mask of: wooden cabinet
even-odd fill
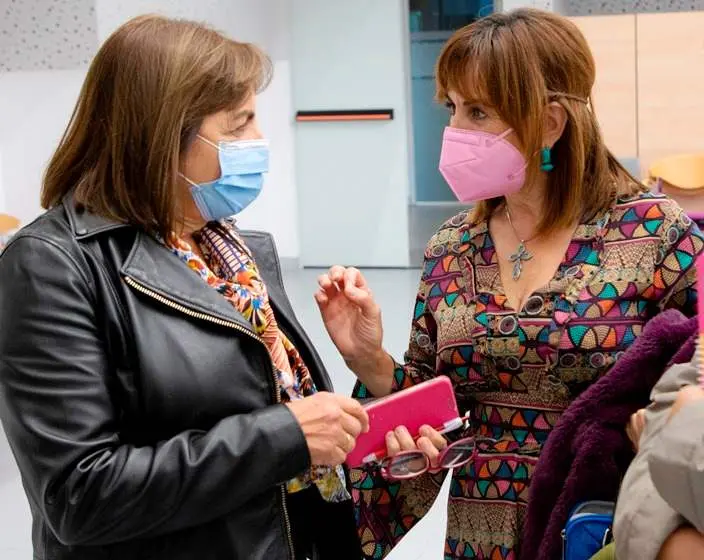
[[[642,14],[637,17],[637,58],[639,115],[638,122],[639,154],[644,170],[652,162],[660,157],[677,154],[704,151],[704,12],[678,12],[680,13]]]
[[[636,157],[638,152],[637,123],[637,112],[638,108],[636,86],[637,77],[636,56],[636,15],[589,16],[572,18],[587,38],[595,59],[597,74],[593,93],[594,107],[607,145],[617,157],[628,158]]]
[[[619,158],[639,158],[643,175],[654,160],[664,156],[693,152],[704,152],[704,19],[704,12],[681,12],[577,17],[572,19],[585,34],[596,60],[597,76],[594,93],[595,107],[607,144]]]

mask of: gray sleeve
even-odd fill
[[[656,442],[649,459],[650,474],[655,487],[664,500],[699,531],[704,533],[704,403],[693,403],[683,408],[656,437]]]
[[[617,504],[614,523],[614,534],[616,546],[616,557],[622,559],[655,560],[667,537],[685,521],[659,493],[652,480],[649,467],[650,458],[660,444],[658,438],[665,428],[670,410],[680,388],[696,382],[697,370],[693,364],[683,364],[673,366],[665,372],[653,391],[651,397],[652,403],[646,411],[646,426],[641,439],[639,452],[631,464],[623,481]]]

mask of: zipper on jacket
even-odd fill
[[[125,281],[130,287],[168,307],[186,315],[199,320],[208,321],[223,327],[231,328],[255,340],[267,348],[262,338],[233,321],[229,321],[204,313],[195,311],[157,293],[143,285],[129,276],[124,276]],[[280,488],[282,500],[282,508],[284,524],[286,532],[289,553],[291,560],[295,560],[295,555],[292,537],[292,532],[286,500],[286,484],[281,484]],[[271,372],[274,383],[274,398],[276,404],[281,404],[280,388],[278,378],[274,364],[271,361]]]

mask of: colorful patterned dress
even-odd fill
[[[405,364],[395,370],[394,391],[442,374],[452,379],[461,409],[471,411],[473,430],[498,442],[480,455],[478,460],[454,473],[450,491],[445,558],[517,559],[532,474],[545,440],[567,406],[614,363],[642,331],[645,322],[664,308],[675,307],[690,315],[695,313],[696,299],[694,261],[704,244],[701,232],[672,200],[646,194],[618,202],[609,212],[579,226],[552,281],[529,297],[520,313],[510,307],[502,287],[496,251],[486,223],[472,226],[465,212],[453,218],[441,228],[428,245]],[[372,469],[352,471],[353,491],[360,536],[366,558],[382,558],[425,515],[437,495],[444,475],[427,475],[401,483],[389,484]],[[356,397],[369,396],[364,386],[358,386]]]

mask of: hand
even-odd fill
[[[641,435],[645,427],[645,409],[641,409],[632,415],[628,424],[626,427],[626,432],[633,445],[634,450],[638,452]]]
[[[392,457],[403,451],[414,451],[418,449],[424,452],[430,460],[430,465],[431,469],[437,468],[438,459],[441,451],[447,446],[447,442],[443,435],[430,426],[424,425],[419,430],[420,437],[414,441],[414,440],[405,426],[399,426],[395,430],[386,434],[387,456]]]
[[[698,386],[694,385],[689,385],[681,388],[673,405],[668,418],[668,421],[674,416],[679,413],[681,409],[691,403],[704,400],[704,390]]]
[[[319,290],[314,294],[328,333],[341,355],[349,364],[355,362],[373,363],[383,353],[382,346],[383,333],[380,308],[375,301],[364,277],[358,269],[335,266],[318,278]]]
[[[327,392],[320,392],[312,396],[286,404],[300,425],[307,442],[312,464],[316,465],[335,466],[342,464],[355,446],[357,437],[360,433],[369,431],[369,421],[367,413],[359,402],[345,396]]]

